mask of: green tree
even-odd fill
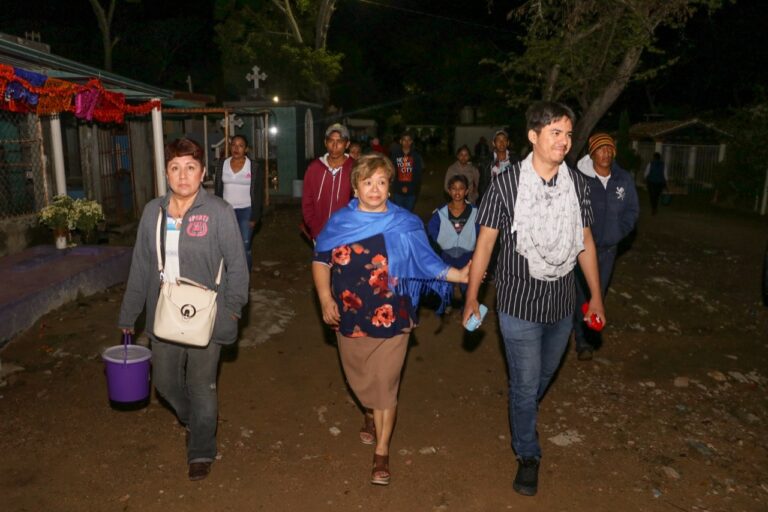
[[[768,138],[768,100],[762,100],[749,107],[732,111],[725,128],[733,137],[728,142],[725,160],[718,165],[716,200],[723,203],[737,205],[746,209],[751,209],[762,196],[768,162],[768,146],[764,143]]]
[[[653,67],[643,67],[641,59],[644,53],[664,54],[657,44],[659,29],[669,28],[679,34],[680,30],[696,11],[703,8],[713,10],[722,5],[722,0],[526,0],[523,5],[509,12],[507,17],[519,23],[525,34],[521,38],[523,51],[510,53],[506,60],[495,63],[502,69],[509,83],[507,98],[511,105],[522,105],[534,98],[578,104],[579,118],[574,129],[572,157],[579,153],[594,127],[632,80],[651,78],[662,69],[675,64],[676,58],[656,59],[663,63]]]
[[[221,50],[226,83],[237,91],[242,91],[246,86],[243,77],[254,64],[258,65],[269,74],[268,82],[271,90],[283,96],[307,99],[327,104],[329,96],[329,85],[340,75],[342,55],[328,51],[327,46],[328,29],[337,0],[218,0],[216,6],[216,39]]]

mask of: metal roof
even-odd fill
[[[660,121],[642,122],[631,126],[629,130],[631,137],[636,139],[645,138],[659,139],[665,136],[682,129],[693,126],[700,126],[706,129],[723,136],[730,137],[730,134],[717,128],[712,124],[704,122],[698,118],[693,118],[685,120],[674,120]]]
[[[110,72],[42,51],[0,37],[0,63],[4,63],[9,65],[44,74],[50,77],[57,78],[77,83],[84,83],[93,78],[98,78],[108,91],[124,93],[128,100],[146,100],[154,98],[168,99],[173,97],[173,91],[157,87]]]

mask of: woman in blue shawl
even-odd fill
[[[360,432],[361,442],[375,445],[371,484],[387,485],[390,479],[389,462],[389,444],[395,421],[400,377],[406,354],[409,334],[418,321],[417,312],[420,295],[429,292],[437,293],[445,304],[450,297],[451,283],[467,283],[470,264],[461,269],[451,267],[442,261],[431,248],[420,218],[388,200],[390,183],[394,174],[393,162],[383,156],[375,153],[361,157],[354,166],[351,177],[355,198],[331,217],[317,239],[312,267],[313,277],[320,301],[324,322],[336,329],[341,362],[349,385],[366,410],[364,425]]]

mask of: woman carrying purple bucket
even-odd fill
[[[188,139],[178,139],[165,146],[166,177],[170,190],[166,195],[150,201],[144,209],[137,233],[129,277],[122,303],[118,325],[124,333],[133,333],[136,320],[146,306],[145,332],[151,341],[152,357],[152,380],[158,393],[168,402],[187,431],[187,455],[189,480],[205,479],[217,454],[216,433],[218,415],[217,376],[221,346],[235,343],[238,332],[238,319],[248,299],[249,277],[241,233],[232,207],[222,199],[200,189],[205,176],[204,149],[197,143]],[[163,279],[173,284],[180,276],[217,291],[215,320],[210,341],[205,347],[195,347],[166,341],[155,336],[153,328],[161,283],[159,267],[163,268]],[[216,282],[222,259],[224,272],[218,288]],[[159,251],[156,240],[157,232],[162,233]],[[158,253],[163,262],[158,266]]]

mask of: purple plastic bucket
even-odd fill
[[[150,394],[150,377],[151,351],[146,347],[130,344],[129,336],[125,336],[123,345],[118,345],[107,348],[102,355],[105,365],[109,400],[117,402],[135,402],[145,400]]]

